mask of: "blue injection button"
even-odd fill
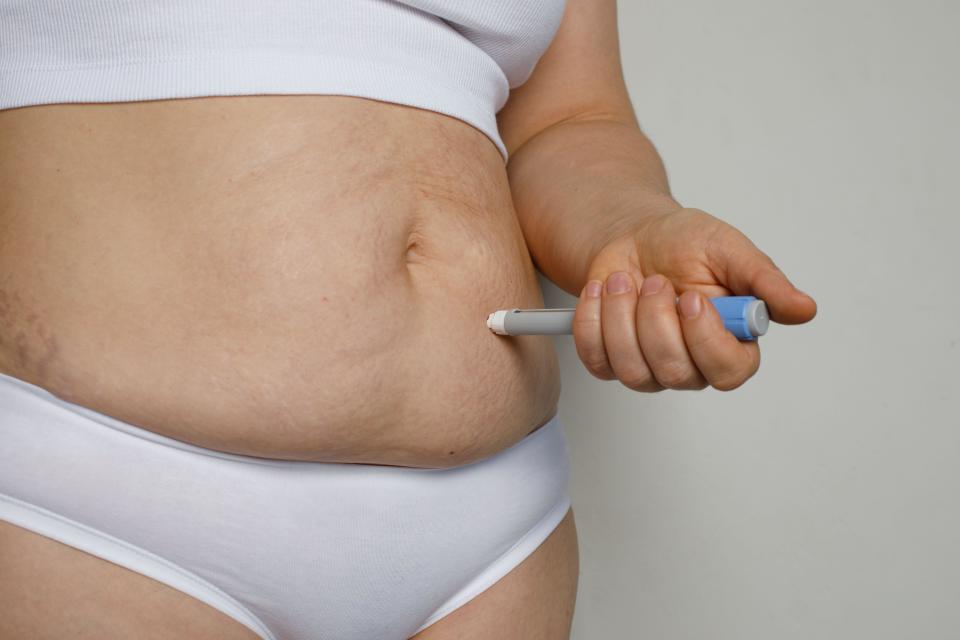
[[[725,328],[741,340],[753,340],[765,334],[769,326],[769,315],[765,303],[753,296],[730,296],[710,299],[723,321]]]

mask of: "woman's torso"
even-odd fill
[[[227,97],[92,105],[48,105],[0,111],[0,371],[40,385],[64,398],[156,432],[214,449],[267,457],[432,467],[466,463],[505,448],[550,419],[560,393],[558,362],[549,337],[500,337],[486,329],[486,314],[498,308],[543,306],[537,278],[514,211],[502,158],[490,139],[464,122],[434,112],[360,98],[316,95]]]

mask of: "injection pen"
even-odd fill
[[[487,319],[487,326],[495,333],[501,335],[559,335],[572,334],[572,324],[575,308],[563,308],[561,309],[505,309],[492,312]],[[726,296],[709,298],[723,320],[725,328],[741,340],[753,340],[765,334],[769,326],[769,315],[765,303],[753,296]]]

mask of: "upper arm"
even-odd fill
[[[510,154],[539,132],[559,122],[587,118],[617,119],[636,122],[622,74],[619,47],[616,0],[567,0],[565,12],[555,37],[526,83],[511,92],[509,99],[498,115],[498,124],[502,138]]]

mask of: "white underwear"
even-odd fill
[[[450,469],[436,469],[276,460],[218,452],[172,439],[66,401],[26,381],[0,374],[0,519],[158,580],[214,607],[269,640],[403,640],[429,626],[491,586],[533,552],[556,527],[570,508],[568,452],[558,415],[511,447],[481,461]]]

